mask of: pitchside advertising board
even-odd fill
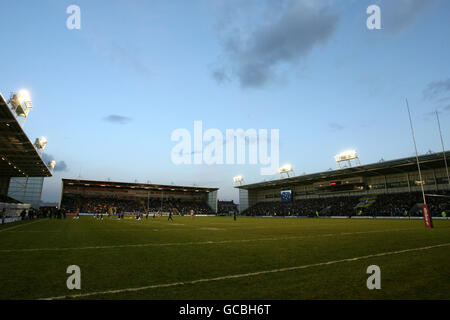
[[[425,223],[426,228],[433,228],[433,225],[431,215],[427,204],[423,204],[422,207],[423,215]]]

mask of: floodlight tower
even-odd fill
[[[358,155],[356,151],[357,150],[347,150],[340,153],[334,157],[336,162],[337,169],[339,169],[343,168],[342,163],[347,163],[349,167],[362,165],[361,164]]]
[[[11,94],[11,96],[8,102],[11,106],[11,108],[18,118],[19,117],[23,117],[24,119],[21,125],[23,127],[25,123],[29,113],[32,109],[33,107],[29,92],[26,90],[20,90],[19,92]]]
[[[239,183],[239,185],[242,185],[243,179],[242,175],[238,175],[238,176],[233,177],[233,182],[235,183]]]
[[[284,165],[278,169],[278,171],[280,175],[280,177],[283,177],[283,173],[285,173],[289,179],[290,176],[289,173],[292,172],[294,176],[295,173],[294,172],[291,164],[286,164]]]

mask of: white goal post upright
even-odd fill
[[[431,215],[428,208],[424,191],[424,185],[421,172],[416,143],[413,126],[411,116],[409,105],[407,98],[405,98],[407,107],[410,125],[412,136],[415,152],[420,182],[421,190],[423,198],[424,204],[423,209],[422,207],[426,227],[429,228],[433,228],[432,219],[431,220]]]

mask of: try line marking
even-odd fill
[[[274,273],[291,271],[309,268],[346,262],[351,262],[370,258],[411,252],[416,251],[426,250],[434,248],[449,246],[450,242],[436,245],[417,248],[406,249],[397,251],[386,252],[358,257],[344,259],[318,263],[270,270],[261,271],[249,273],[229,275],[212,278],[201,279],[190,281],[151,285],[140,287],[111,290],[68,295],[51,297],[39,299],[40,300],[51,300],[71,298],[81,298],[90,296],[121,293],[126,292],[134,292],[153,289],[178,286],[194,284],[208,282],[250,277]]]
[[[30,225],[36,223],[44,221],[42,220],[38,220],[36,221],[32,221],[34,222],[20,224],[15,226],[3,229],[0,229],[0,233],[1,232],[17,228],[24,226]]]
[[[352,232],[354,233],[346,232],[331,234],[324,234],[301,236],[295,236],[275,238],[240,239],[234,240],[205,241],[189,242],[156,243],[127,244],[123,245],[90,246],[82,247],[73,247],[51,248],[5,249],[0,249],[0,253],[25,252],[50,251],[86,250],[97,249],[113,249],[118,248],[141,247],[152,247],[173,246],[196,245],[226,244],[229,243],[238,243],[262,241],[277,241],[301,239],[323,237],[342,236],[362,234],[403,231],[408,230],[416,230],[416,228],[407,228],[403,229],[392,229],[368,231]]]

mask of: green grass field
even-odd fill
[[[450,221],[436,221],[434,230],[426,230],[423,220],[351,219],[240,218],[236,221],[229,217],[175,217],[173,224],[163,217],[139,221],[128,219],[119,221],[115,218],[96,220],[92,217],[85,216],[80,219],[24,221],[0,226],[0,299],[37,299],[54,297],[71,299],[308,299],[450,299]],[[378,265],[381,269],[381,290],[368,290],[366,286],[367,275],[366,270],[369,265]],[[69,290],[66,286],[68,265],[78,265],[81,269],[81,290]]]

